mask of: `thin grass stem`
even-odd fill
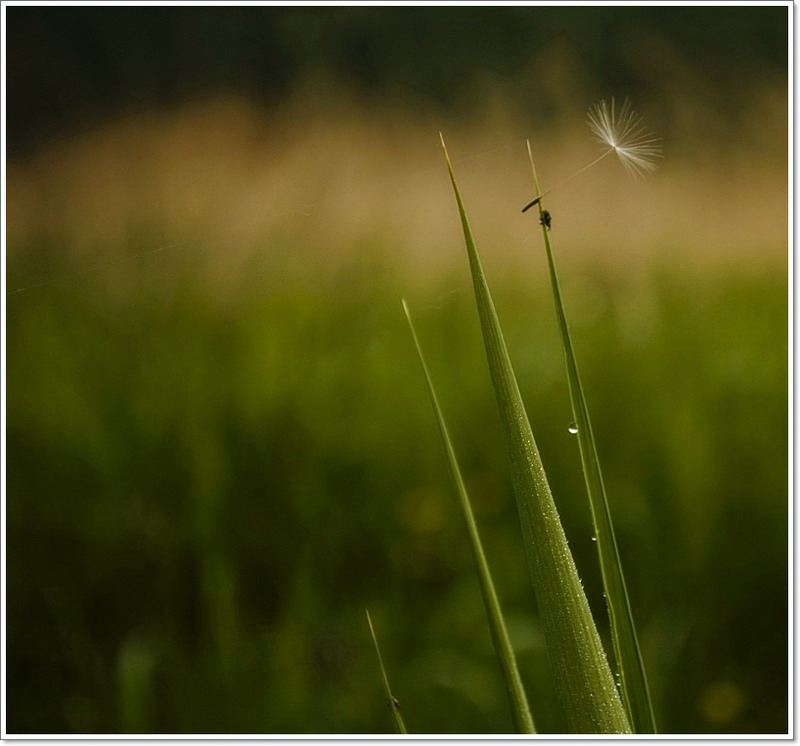
[[[394,723],[398,733],[403,734],[408,734],[402,717],[399,711],[399,702],[392,693],[389,682],[383,662],[379,646],[370,615],[368,610],[365,610],[367,620],[379,665],[388,707],[393,716]]]
[[[610,621],[613,643],[620,679],[621,690],[629,717],[636,733],[656,733],[655,720],[643,661],[637,635],[600,466],[593,432],[566,316],[548,229],[543,226],[543,234],[553,297],[567,373],[572,410],[592,517]],[[535,191],[540,189],[529,140],[528,151]],[[544,212],[544,206],[539,202],[540,217]]]
[[[452,443],[424,356],[405,299],[402,303],[426,381],[430,397],[447,455],[451,475],[458,495],[460,508],[467,528],[495,652],[502,673],[516,732],[530,734],[536,733],[526,694],[518,669],[517,664],[489,567],[485,555],[477,526]]]

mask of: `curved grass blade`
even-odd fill
[[[526,695],[519,673],[514,652],[506,628],[504,619],[465,486],[433,384],[406,302],[402,300],[403,306],[427,384],[429,393],[447,455],[451,474],[457,492],[462,513],[467,527],[496,656],[501,669],[516,731],[520,733],[532,734],[536,732]]]
[[[401,734],[408,734],[402,717],[399,711],[399,703],[392,693],[382,659],[373,625],[368,610],[365,610],[368,624],[375,649],[380,669],[388,706],[392,714],[397,732]]]
[[[590,611],[549,487],[520,393],[445,145],[442,137],[442,145],[461,220],[469,261],[487,358],[512,468],[512,474],[524,541],[524,549],[538,603],[557,693],[571,733],[630,733],[630,726]]]
[[[621,688],[628,715],[636,733],[656,733],[655,722],[644,665],[638,640],[599,462],[588,410],[584,396],[563,303],[548,229],[542,220],[542,227],[553,295],[567,371],[570,396],[583,469],[590,505],[610,621],[613,644],[620,677]],[[535,188],[538,194],[539,186],[529,142],[528,149]],[[540,218],[544,217],[544,208],[539,201]]]

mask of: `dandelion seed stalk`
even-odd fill
[[[587,115],[587,124],[598,142],[605,145],[607,149],[591,162],[579,169],[550,189],[542,193],[521,209],[523,213],[540,202],[543,197],[548,195],[567,182],[595,165],[611,153],[616,153],[619,159],[630,175],[635,178],[655,171],[657,167],[657,160],[662,154],[661,140],[651,132],[641,117],[633,111],[631,103],[626,99],[618,109],[612,96],[610,107],[604,100],[592,106]]]

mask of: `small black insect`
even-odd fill
[[[540,218],[540,224],[547,227],[547,229],[551,229],[551,216],[548,210],[544,210]]]
[[[400,710],[400,704],[397,698],[393,697],[391,697],[391,698],[387,703],[387,707],[390,709]]]

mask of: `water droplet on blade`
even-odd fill
[[[597,540],[598,539],[594,536],[592,536],[591,539],[592,542],[596,542]]]
[[[568,430],[570,434],[577,434],[578,432],[578,425],[574,422],[573,422],[568,426]]]

